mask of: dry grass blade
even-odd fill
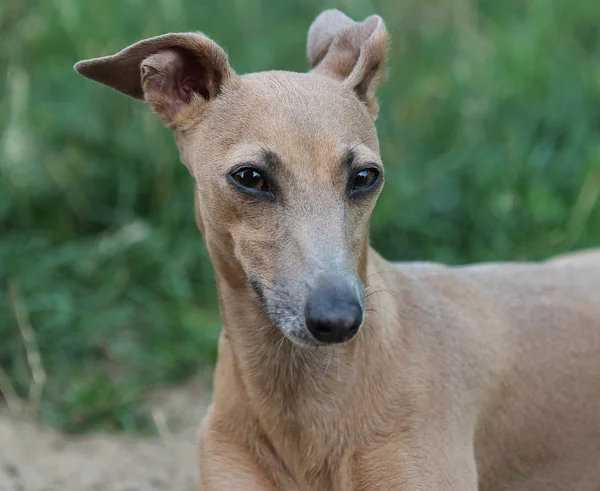
[[[18,396],[12,385],[10,378],[0,366],[0,393],[6,402],[10,415],[14,417],[21,414],[23,409],[21,401]]]
[[[42,397],[47,377],[39,350],[37,340],[34,329],[31,325],[27,308],[25,303],[22,298],[20,289],[17,283],[13,281],[9,281],[9,301],[13,309],[19,330],[23,339],[27,358],[32,377],[32,381],[29,390],[29,399],[28,410],[33,420],[37,419],[38,410]]]
[[[171,432],[168,427],[166,415],[162,410],[158,409],[154,409],[151,414],[156,429],[161,440],[164,442],[171,440],[172,436]]]

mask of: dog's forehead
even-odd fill
[[[194,167],[206,164],[219,174],[237,163],[257,161],[264,152],[273,152],[285,167],[293,166],[293,173],[309,170],[325,174],[333,168],[323,164],[342,161],[350,148],[354,149],[354,153],[363,160],[379,160],[379,147],[374,122],[363,103],[355,97],[353,91],[337,82],[317,75],[291,72],[263,72],[243,76],[238,84],[224,91],[207,109],[202,118],[190,133],[177,137],[183,160]]]
[[[374,123],[364,105],[356,98],[351,90],[339,83],[317,75],[288,72],[263,72],[243,76],[237,87],[224,93],[213,105],[202,125],[201,132],[210,132],[212,141],[220,140],[237,144],[263,143],[268,146],[269,142],[287,147],[304,146],[314,141],[327,142],[338,145],[363,143],[377,151],[377,141]]]

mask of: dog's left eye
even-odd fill
[[[255,169],[249,168],[244,168],[232,174],[232,176],[236,183],[245,188],[262,191],[268,191],[269,189],[267,182],[263,175]]]
[[[364,169],[357,173],[354,178],[352,184],[352,190],[363,189],[368,187],[375,183],[379,175],[379,170],[372,168],[367,168],[369,169]]]

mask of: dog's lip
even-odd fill
[[[364,325],[364,317],[363,321],[353,336],[348,339],[341,342],[327,343],[320,342],[315,338],[312,335],[305,326],[303,328],[306,333],[306,336],[299,335],[294,332],[290,333],[278,327],[283,336],[296,346],[307,349],[323,347],[335,347],[344,345],[356,340]]]
[[[285,334],[284,332],[284,337],[290,341],[294,345],[304,349],[308,349],[315,348],[321,346],[325,346],[325,345],[315,340],[308,342],[304,339],[293,335]]]

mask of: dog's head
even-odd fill
[[[75,66],[77,73],[147,103],[175,134],[181,158],[196,181],[196,216],[219,275],[233,285],[248,284],[275,325],[291,340],[304,345],[342,342],[354,337],[364,319],[364,288],[368,242],[368,220],[384,181],[374,120],[378,111],[375,92],[384,67],[388,35],[381,17],[371,16],[359,24],[335,9],[323,12],[313,23],[308,33],[307,54],[312,70],[307,73],[272,71],[239,76],[234,72],[223,49],[201,33],[170,34],[143,40],[112,56],[79,62]]]

